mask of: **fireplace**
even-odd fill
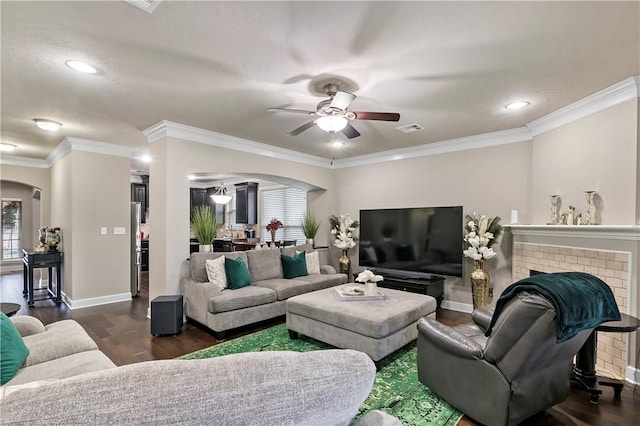
[[[539,273],[566,272],[571,271],[588,273],[598,277],[610,286],[621,312],[637,316],[637,273],[639,256],[638,227],[629,227],[632,231],[632,237],[619,238],[617,233],[605,233],[605,227],[521,226],[512,226],[513,242],[512,274],[514,281]],[[608,333],[598,332],[597,370],[606,375],[638,382],[638,373],[635,369],[635,354],[638,346],[630,347],[628,340],[631,335],[624,333]],[[603,231],[600,236],[597,231]]]

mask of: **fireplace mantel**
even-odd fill
[[[534,236],[589,238],[605,239],[624,240],[640,241],[640,225],[582,225],[578,226],[574,225],[513,225],[505,225],[505,228],[509,229],[513,235]]]
[[[612,291],[621,312],[640,317],[640,290],[638,284],[640,280],[640,225],[582,225],[578,226],[564,225],[505,225],[505,229],[512,235],[512,274],[513,282],[528,277],[532,270],[544,272],[555,272],[572,271],[589,273],[598,277],[608,284]],[[607,375],[625,379],[634,383],[640,383],[640,370],[636,370],[635,359],[640,346],[640,330],[633,339],[629,339],[630,335],[619,333],[599,333],[597,352],[597,368]]]

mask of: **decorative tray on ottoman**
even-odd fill
[[[381,300],[385,298],[385,295],[378,288],[375,295],[365,295],[364,290],[365,285],[359,284],[353,284],[353,283],[334,287],[341,300],[346,301],[364,301]]]

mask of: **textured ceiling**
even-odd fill
[[[351,122],[362,134],[336,153],[336,159],[519,127],[546,114],[640,72],[640,3],[632,2],[162,2],[152,15],[121,1],[97,2],[1,2],[1,139],[20,146],[15,155],[44,159],[66,136],[131,146],[142,151],[149,147],[141,131],[163,119],[328,158],[328,135],[315,127],[293,138],[284,135],[309,120],[305,115],[266,112],[269,107],[312,109],[323,98],[312,94],[311,87],[325,76],[340,76],[354,82],[357,88],[351,110],[399,112],[399,123],[360,121]],[[64,66],[67,59],[82,59],[100,68],[99,75],[81,75]],[[31,120],[39,116],[65,123],[56,134],[40,131]],[[532,104],[518,113],[504,110],[506,102],[525,98]],[[420,123],[426,130],[409,134],[399,133],[395,126]]]

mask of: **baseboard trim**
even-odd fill
[[[92,298],[73,300],[69,298],[65,293],[63,296],[64,302],[71,310],[114,303],[128,301],[132,301],[131,292],[116,294],[111,295]]]
[[[473,310],[473,305],[464,303],[445,300],[443,300],[441,306],[442,308],[466,313],[471,313]]]

